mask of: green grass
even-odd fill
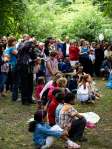
[[[35,148],[32,140],[32,134],[27,131],[28,126],[27,125],[27,120],[32,117],[33,114],[35,110],[35,105],[31,106],[22,106],[20,102],[11,102],[10,95],[5,98],[1,100],[0,101],[0,149],[33,149]],[[105,82],[101,81],[97,81],[97,85],[100,89],[102,93],[103,97],[99,100],[98,99],[95,105],[78,105],[80,104],[75,105],[75,108],[80,112],[87,112],[91,111],[95,112],[100,115],[101,119],[96,128],[94,129],[88,130],[87,129],[85,133],[88,139],[88,142],[86,143],[81,144],[81,148],[84,149],[111,149],[112,147],[112,90],[106,89],[104,85]],[[53,149],[64,149],[63,147],[63,143],[59,142],[61,141],[56,141],[56,142],[52,148]]]

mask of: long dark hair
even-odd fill
[[[42,110],[37,110],[39,111],[35,112],[34,117],[34,121],[30,122],[29,125],[28,131],[30,132],[34,132],[36,127],[36,124],[41,123],[42,123],[44,118],[46,117],[47,113],[46,111]]]

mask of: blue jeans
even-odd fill
[[[7,73],[3,72],[1,72],[0,77],[0,92],[3,92],[5,83],[6,83],[7,77]]]
[[[18,98],[18,93],[20,85],[20,78],[17,70],[15,67],[15,69],[11,71],[11,75],[13,80],[12,81],[12,101],[16,101]]]

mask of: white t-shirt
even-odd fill
[[[89,98],[89,91],[88,82],[86,85],[86,88],[84,88],[84,85],[79,86],[77,92],[77,96],[78,100],[83,101],[87,101]]]
[[[93,54],[89,54],[89,57],[92,62],[96,61],[95,60],[95,55]]]

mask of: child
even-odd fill
[[[98,99],[102,96],[98,93],[98,89],[97,89],[95,81],[94,82],[92,78],[89,74],[89,80],[90,90],[90,94],[91,98],[96,99]]]
[[[36,100],[40,100],[40,94],[45,85],[45,81],[43,77],[39,77],[41,78],[38,78],[37,84],[35,88],[35,96]]]
[[[91,99],[90,95],[91,89],[90,91],[89,79],[89,75],[87,74],[83,76],[82,79],[81,83],[79,83],[77,93],[77,97],[80,101],[82,103],[91,103],[89,102],[94,103],[93,99]]]
[[[54,131],[56,130],[52,130],[50,126],[46,123],[45,124],[46,118],[47,113],[44,111],[41,110],[37,111],[34,115],[34,121],[30,122],[29,127],[29,131],[34,133],[33,136],[33,140],[35,144],[38,149],[45,149],[51,146],[53,142],[51,142],[53,141],[49,139],[48,136],[51,136],[57,138],[62,138],[67,141],[68,146],[72,148],[72,149],[76,148],[80,148],[80,145],[77,144],[71,141],[66,137],[67,135],[67,133],[63,131],[61,131],[62,129],[58,130]],[[59,129],[59,127],[57,128]]]
[[[4,92],[4,86],[7,80],[9,69],[9,64],[7,62],[3,62],[3,64],[1,66],[1,72],[0,77],[1,75],[0,79],[1,77],[0,84],[0,96],[4,96],[5,95]]]
[[[50,103],[48,107],[48,118],[50,126],[56,125],[55,124],[55,112],[60,100],[64,100],[64,95],[60,89],[55,89],[52,93],[53,95]]]
[[[60,71],[64,73],[74,72],[73,71],[72,67],[70,63],[69,57],[66,57],[63,62],[63,60],[60,60],[58,66]]]
[[[40,66],[40,68],[37,74],[36,75],[36,80],[38,80],[38,77],[44,77],[45,75],[45,68],[46,70],[45,65],[45,60],[43,59],[41,59]]]
[[[60,88],[61,88],[61,89],[64,93],[65,94],[66,94],[71,91],[67,88],[67,86],[68,80],[64,77],[62,77],[58,79],[56,83],[57,83],[57,87]]]
[[[78,78],[78,81],[79,83],[83,75],[87,74],[83,72],[83,66],[79,65],[81,66],[78,66],[76,70],[76,74]]]

